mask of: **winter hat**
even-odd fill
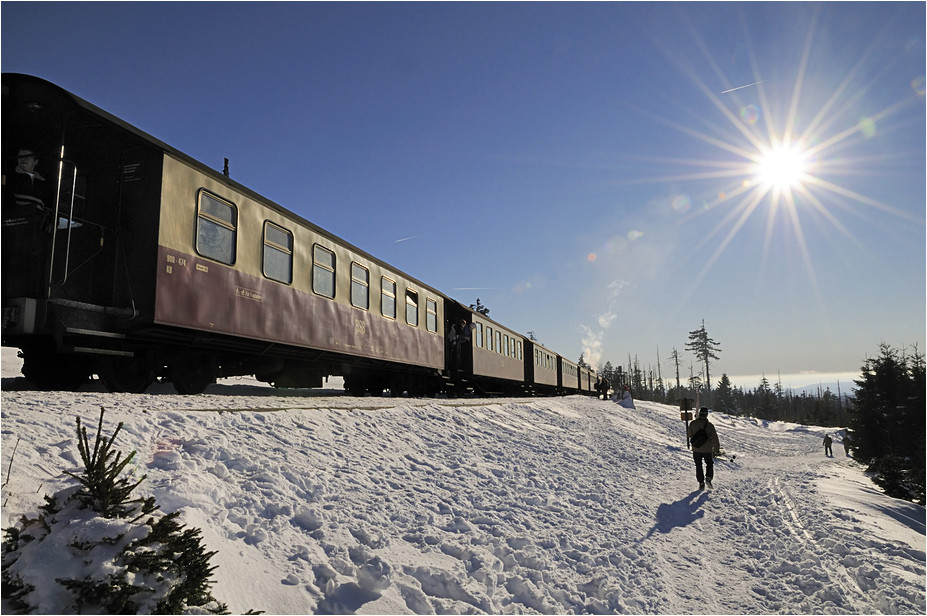
[[[701,407],[700,411],[699,412],[699,417],[707,417],[709,413],[709,411],[708,407]]]

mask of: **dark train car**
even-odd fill
[[[584,366],[580,368],[580,391],[585,394],[591,394],[598,395],[598,393],[595,389],[595,385],[598,380],[596,373],[590,368]]]
[[[170,380],[182,393],[196,393],[220,376],[248,374],[281,386],[316,386],[325,374],[345,375],[346,388],[355,392],[391,388],[418,392],[439,388],[445,363],[445,296],[135,128],[48,82],[24,75],[3,74],[3,273],[2,277],[3,345],[21,348],[24,376],[42,387],[74,387],[97,373],[111,390],[142,391],[156,378]],[[23,166],[29,153],[37,157],[43,180],[24,181]]]
[[[48,387],[76,385],[87,378],[97,363],[110,367],[130,363],[134,352],[124,345],[126,327],[150,317],[154,294],[162,147],[156,141],[141,138],[139,132],[45,81],[25,76],[3,74],[3,107],[2,270],[3,345],[20,347],[24,359],[23,374],[35,383]]]
[[[526,338],[480,313],[464,307],[457,302],[449,301],[446,309],[449,323],[464,323],[469,331],[469,339],[460,357],[449,357],[448,367],[460,366],[451,372],[450,386],[462,392],[471,390],[478,393],[490,394],[520,395],[525,393],[526,374],[525,369],[525,354]],[[454,351],[449,346],[449,356]]]

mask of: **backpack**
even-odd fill
[[[709,438],[705,426],[698,431],[693,434],[690,440],[692,445],[695,447],[700,447],[708,441]],[[706,425],[707,428],[707,422]]]

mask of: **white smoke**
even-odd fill
[[[606,310],[596,317],[597,329],[593,328],[584,324],[580,325],[583,331],[582,343],[584,360],[592,367],[598,369],[603,359],[603,344],[605,333],[617,317],[616,306],[619,295],[622,289],[631,283],[621,280],[615,280],[607,286],[608,294],[606,300]]]

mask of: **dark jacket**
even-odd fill
[[[687,430],[687,435],[690,440],[695,433],[699,431],[704,427],[708,436],[708,440],[700,447],[696,447],[693,445],[692,449],[693,453],[711,453],[720,451],[720,445],[716,429],[710,421],[705,417],[699,417],[690,423]]]

